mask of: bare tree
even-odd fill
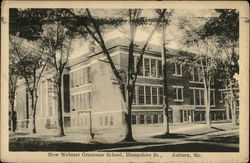
[[[48,15],[48,20],[43,26],[44,31],[42,35],[42,42],[44,49],[45,47],[46,55],[50,58],[49,62],[49,66],[53,68],[55,73],[55,82],[57,90],[57,98],[58,106],[57,104],[58,124],[59,136],[65,136],[64,130],[63,115],[63,103],[62,98],[63,75],[66,65],[68,62],[71,50],[71,47],[72,41],[75,37],[75,34],[73,30],[73,26],[71,26],[68,19],[67,18],[66,9],[54,9],[52,10],[47,10],[49,17]]]
[[[221,58],[220,67],[222,70],[218,75],[223,81],[226,93],[226,103],[227,107],[230,106],[231,110],[232,120],[232,124],[235,125],[237,124],[236,115],[236,102],[238,97],[237,93],[238,89],[237,80],[234,75],[239,74],[239,66],[238,62],[239,56],[238,50],[239,46],[239,12],[234,9],[216,9],[217,16],[209,19],[204,26],[204,32],[203,37],[210,37],[212,36],[217,37],[218,46],[216,47],[222,50],[220,54]]]
[[[164,128],[164,132],[165,134],[169,134],[170,133],[169,128],[169,124],[168,107],[169,109],[168,100],[168,85],[167,68],[167,59],[166,38],[166,30],[168,23],[169,25],[171,15],[172,15],[174,11],[172,10],[168,10],[170,11],[167,11],[161,21],[160,27],[161,39],[161,45],[162,49],[161,53],[162,61],[162,65],[163,83],[163,113],[164,121],[163,119]],[[157,10],[156,9],[157,14],[161,15],[161,11]]]
[[[17,85],[17,81],[19,76],[19,72],[17,64],[18,64],[16,59],[15,56],[15,55],[10,54],[14,52],[10,51],[9,66],[9,102],[11,110],[11,131],[13,132],[15,131],[14,124],[16,123],[15,118],[14,112],[15,101]]]
[[[211,127],[211,119],[210,115],[211,105],[211,96],[213,99],[213,94],[211,94],[211,84],[216,71],[218,66],[218,62],[217,57],[218,49],[216,48],[216,44],[214,44],[216,38],[212,37],[203,37],[204,31],[204,25],[207,20],[206,18],[190,18],[186,19],[182,19],[180,25],[182,29],[184,29],[185,33],[183,41],[184,45],[189,47],[196,48],[198,55],[193,56],[185,57],[185,63],[189,65],[193,70],[193,76],[195,76],[195,71],[198,72],[198,76],[200,82],[203,82],[204,90],[204,102],[206,110],[206,123],[208,127]]]
[[[32,132],[36,134],[36,108],[38,97],[37,92],[37,88],[39,84],[40,79],[48,61],[48,59],[43,55],[44,49],[39,47],[39,43],[40,35],[42,30],[42,26],[44,19],[47,15],[46,11],[41,9],[24,9],[10,8],[10,18],[9,27],[10,35],[9,39],[10,45],[10,60],[13,56],[18,62],[11,62],[14,63],[19,63],[16,65],[19,72],[19,75],[23,77],[25,81],[26,85],[26,89],[28,93],[31,98],[32,120],[33,123]],[[29,114],[28,99],[26,99],[27,103],[27,111],[26,109],[27,115],[26,119],[29,119]],[[28,120],[27,122],[27,128],[28,126]],[[25,97],[28,98],[28,96]]]
[[[89,24],[82,23],[83,25],[88,32],[91,37],[96,41],[101,48],[103,52],[106,56],[109,63],[112,71],[115,76],[120,89],[123,100],[124,107],[126,107],[125,116],[126,125],[125,130],[125,137],[123,141],[130,142],[134,141],[132,134],[132,125],[131,121],[132,105],[134,90],[137,77],[140,70],[140,66],[142,62],[144,54],[149,42],[154,34],[157,28],[159,27],[160,21],[167,9],[162,10],[152,30],[149,34],[144,43],[141,49],[139,59],[134,66],[134,56],[133,51],[134,53],[135,42],[134,40],[137,28],[139,25],[138,21],[141,13],[141,9],[130,9],[126,11],[128,16],[129,31],[129,35],[128,65],[127,70],[126,79],[122,78],[120,73],[116,67],[111,57],[107,47],[104,40],[102,33],[102,28],[103,24],[98,23],[98,19],[93,17],[90,10],[86,8],[86,14],[89,19]],[[82,21],[81,16],[74,14],[76,13],[71,12],[72,15],[80,21]],[[86,15],[81,15],[84,16]],[[116,22],[118,21],[113,21]]]
[[[10,36],[10,48],[13,53],[10,55],[14,55],[16,59],[17,57],[18,63],[17,65],[16,65],[20,75],[24,78],[27,89],[29,93],[31,99],[32,119],[32,132],[36,134],[36,113],[38,97],[37,90],[39,83],[40,79],[48,61],[48,59],[45,59],[43,55],[43,49],[37,48],[37,47],[34,43],[14,36]]]

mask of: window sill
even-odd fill
[[[189,81],[189,83],[202,84],[203,84],[203,82],[195,81]]]
[[[205,84],[203,82],[197,81],[189,81],[189,83],[200,84]],[[214,83],[211,83],[211,85],[214,85]]]
[[[193,106],[198,107],[205,107],[205,105],[194,105],[190,104]],[[210,107],[217,107],[215,105],[211,105]]]
[[[164,104],[158,105],[151,105],[147,104],[149,105],[141,104],[132,104],[132,106],[137,107],[162,107],[163,105]]]
[[[159,77],[144,76],[138,76],[138,78],[152,79],[155,79],[162,80],[162,76],[161,78]]]
[[[87,84],[78,85],[70,88],[72,89],[82,87],[91,85],[91,83],[85,83]]]
[[[173,76],[178,77],[182,77],[182,74],[172,74]]]
[[[174,102],[184,102],[184,100],[180,100],[174,99]]]

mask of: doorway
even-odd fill
[[[190,109],[184,109],[186,110],[182,109],[180,111],[180,122],[186,123],[190,123],[194,122],[194,110]]]

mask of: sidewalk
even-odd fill
[[[25,130],[20,132],[12,133],[10,134],[10,138],[23,138],[27,137],[47,140],[48,141],[56,141],[71,142],[75,142],[88,143],[93,141],[89,133],[89,131],[76,133],[78,132],[67,131],[65,132],[66,136],[62,137],[58,137],[58,131],[54,129],[50,129],[45,132],[40,132],[35,134],[31,134],[29,130]],[[176,134],[176,138],[199,135],[220,131],[231,130],[236,128],[229,123],[224,123],[212,124],[212,128],[207,128],[205,124],[191,123],[193,124],[184,124],[174,125],[170,126],[170,133]],[[133,126],[133,136],[136,140],[141,141],[159,141],[159,139],[155,140],[151,140],[153,136],[158,136],[163,134],[164,130],[162,125],[149,126],[143,125],[139,125],[137,126]],[[115,143],[121,141],[124,137],[124,129],[111,129],[113,130],[101,131],[95,132],[95,137],[94,141],[102,143]],[[174,139],[174,135],[173,137],[168,139]]]
[[[144,151],[157,151],[155,152],[172,151],[185,152],[190,151],[211,152],[218,151],[216,152],[239,151],[239,133],[238,128],[230,127],[232,125],[229,123],[222,124],[214,125],[214,128],[208,129],[204,124],[199,125],[199,127],[192,125],[186,126],[185,128],[173,130],[169,136],[164,135],[160,134],[160,135],[155,134],[149,135],[135,135],[136,142],[129,143],[119,142],[125,137],[122,135],[115,135],[111,132],[100,135],[96,135],[95,139],[91,139],[90,134],[83,134],[69,133],[63,137],[57,137],[55,133],[52,132],[48,133],[33,134],[17,133],[10,135],[10,151],[131,151],[135,151],[139,152]]]

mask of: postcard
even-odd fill
[[[247,2],[238,1],[82,1],[2,1],[1,34],[1,161],[6,162],[247,162],[249,149],[249,91],[249,7]]]

